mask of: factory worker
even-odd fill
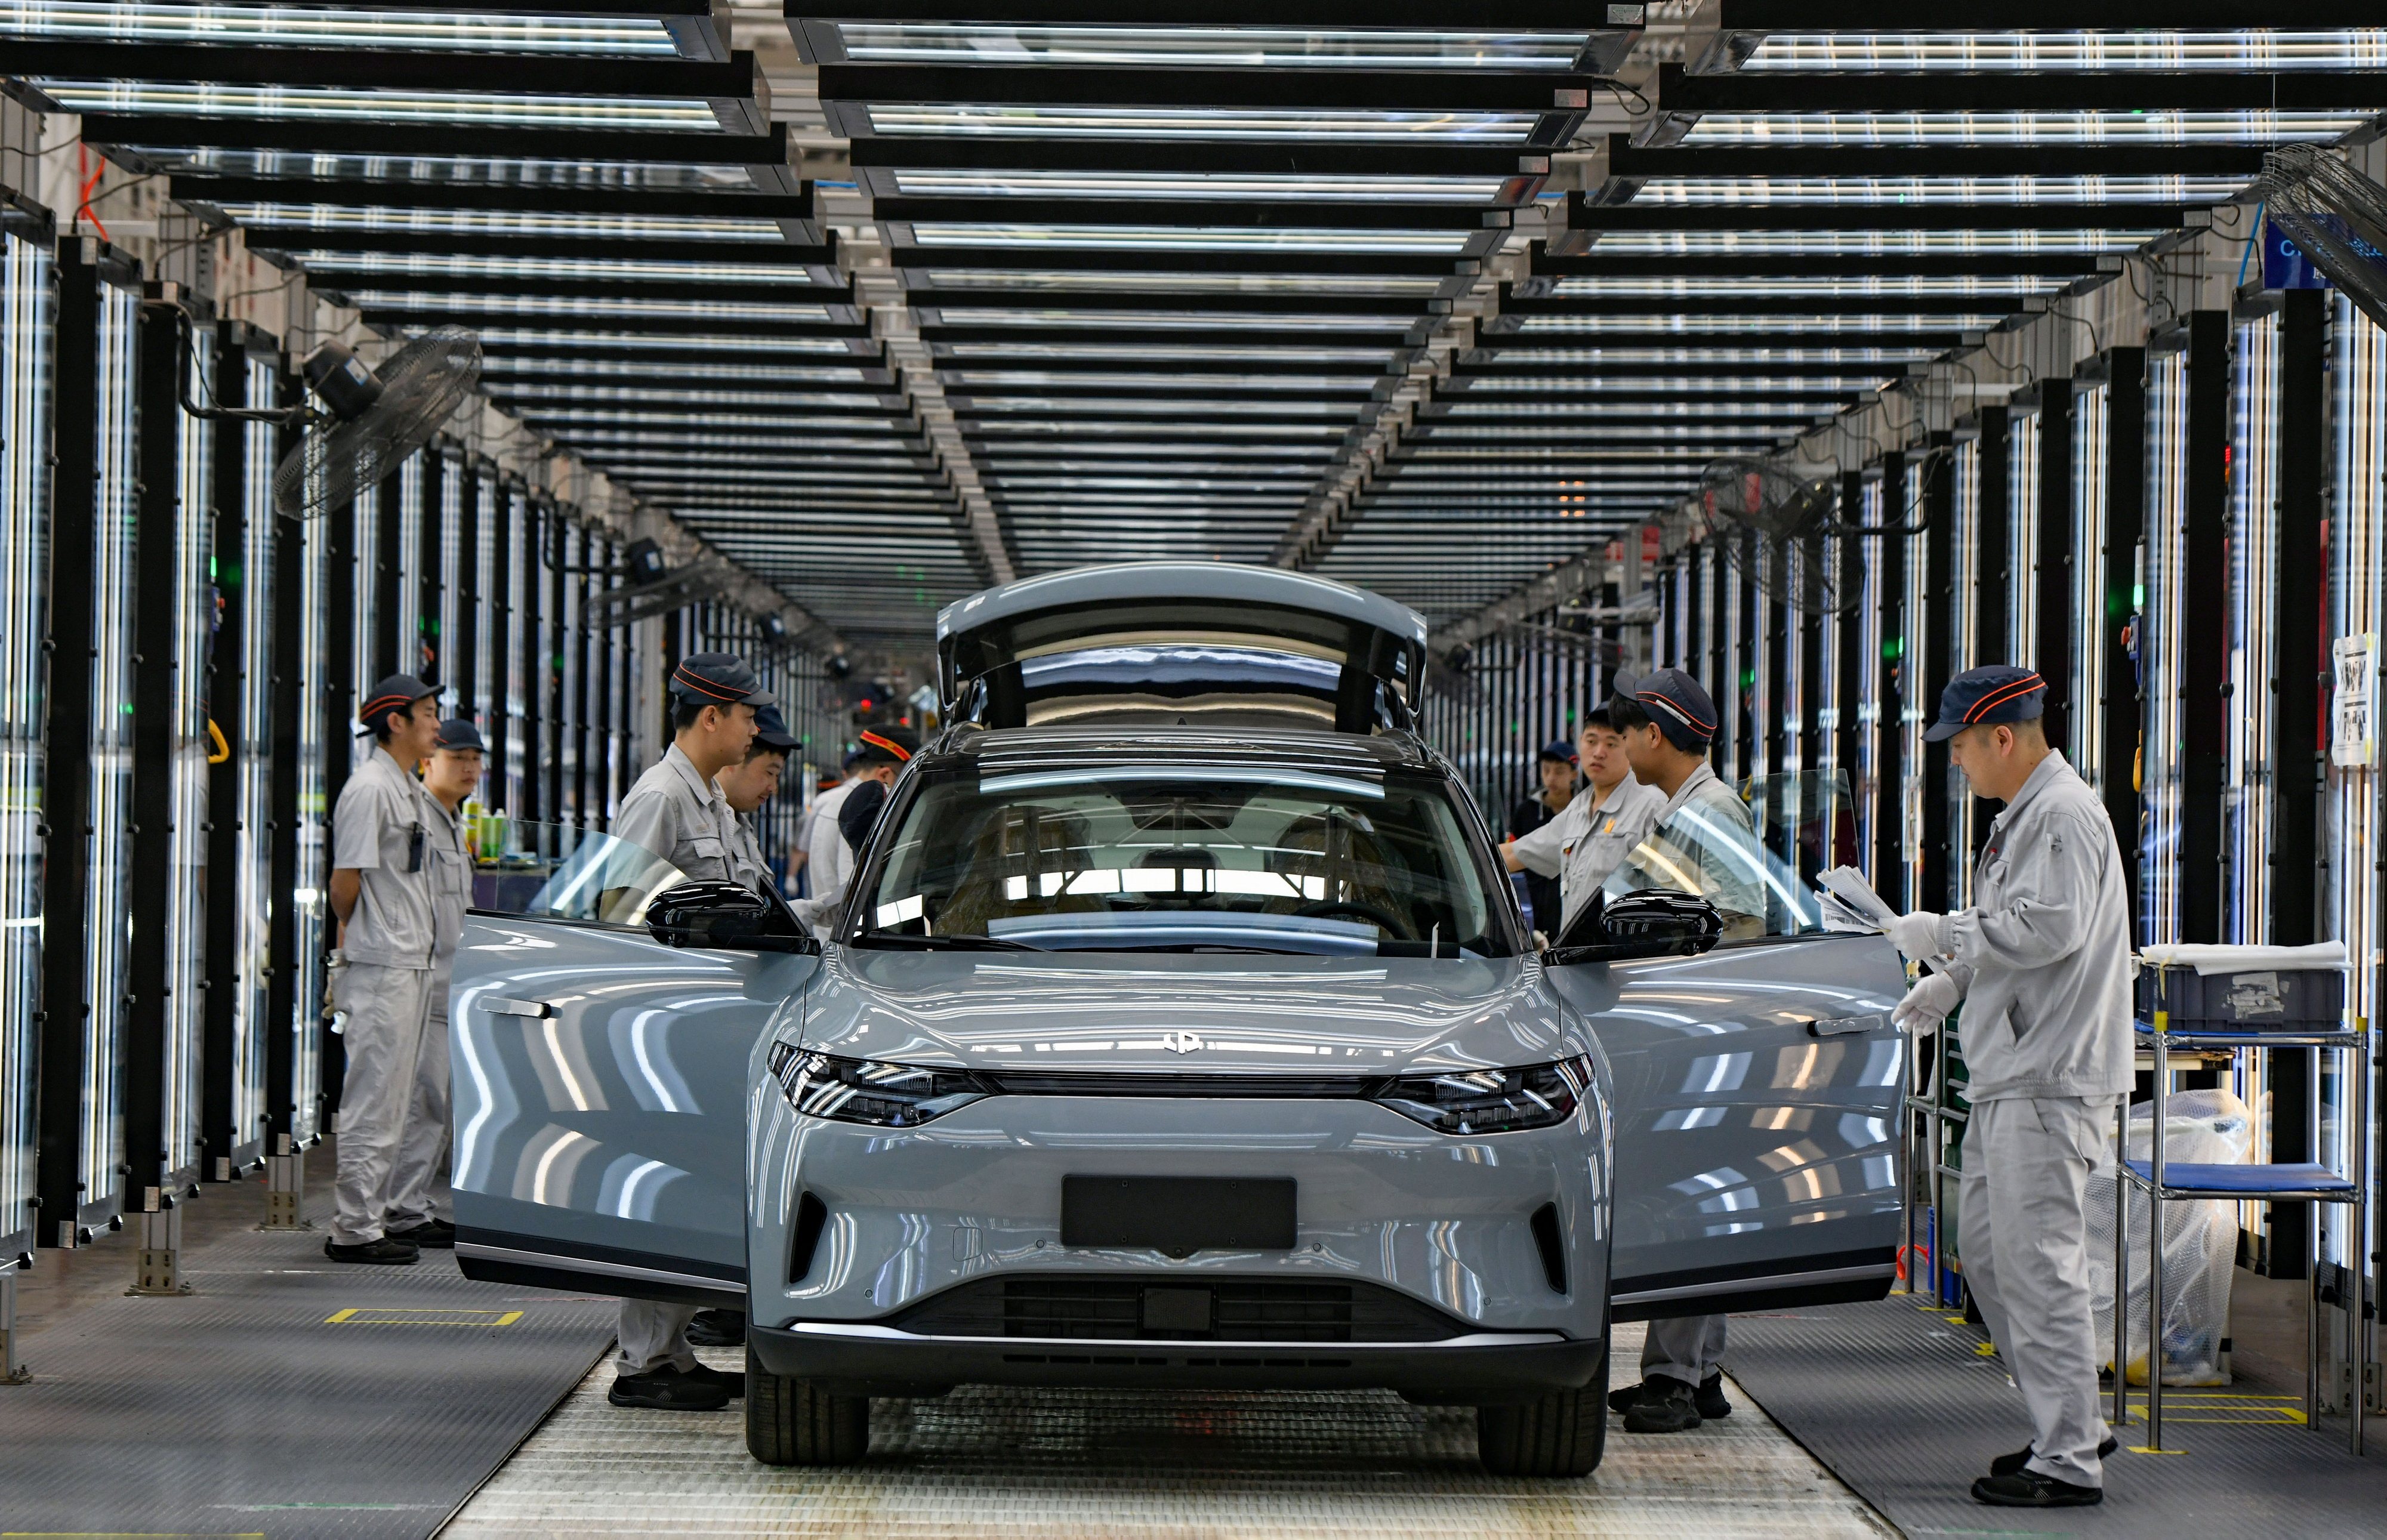
[[[442,813],[416,779],[415,768],[432,752],[439,727],[436,689],[417,677],[400,675],[384,678],[371,688],[358,714],[373,745],[349,776],[334,808],[330,903],[339,931],[332,958],[330,1001],[342,1014],[346,1063],[336,1125],[335,1213],[324,1254],[343,1263],[410,1264],[419,1256],[418,1242],[390,1233],[392,1179],[403,1145],[431,1013],[437,921],[431,837]]]
[[[613,834],[663,858],[690,880],[734,881],[737,816],[715,777],[746,763],[755,737],[759,709],[777,704],[748,665],[730,653],[691,654],[672,672],[673,745],[631,788],[613,820]],[[617,1374],[608,1396],[613,1405],[669,1409],[714,1410],[743,1391],[742,1375],[714,1370],[698,1360],[687,1334],[696,1306],[626,1298],[619,1309]]]
[[[474,860],[470,831],[462,816],[462,805],[480,787],[486,750],[477,727],[465,718],[441,722],[420,779],[435,811],[424,824],[426,862],[433,880],[433,962],[426,1028],[416,1061],[413,1089],[401,1142],[391,1177],[386,1217],[387,1233],[423,1247],[453,1249],[454,1224],[436,1211],[446,1205],[450,1110],[448,1004],[455,953],[466,911],[471,904]]]
[[[1709,692],[1682,670],[1664,667],[1636,679],[1619,676],[1609,712],[1635,778],[1664,799],[1645,831],[1606,880],[1611,895],[1652,887],[1699,892],[1719,910],[1728,940],[1763,935],[1763,901],[1754,875],[1752,825],[1743,801],[1714,774],[1708,758],[1719,716]],[[1725,1318],[1708,1314],[1650,1320],[1641,1361],[1642,1383],[1610,1393],[1610,1407],[1623,1412],[1627,1432],[1679,1433],[1730,1415],[1719,1363],[1726,1344]]]
[[[1555,943],[1631,849],[1654,827],[1667,802],[1663,794],[1634,778],[1625,756],[1623,738],[1611,722],[1607,707],[1587,713],[1577,736],[1578,763],[1584,780],[1563,811],[1539,827],[1501,846],[1503,863],[1510,872],[1528,871],[1560,881],[1560,913],[1554,927],[1537,914],[1547,939]]]
[[[1962,1002],[1959,1034],[1969,1075],[1970,1117],[1963,1152],[1961,1246],[1966,1281],[2029,1413],[2034,1436],[2028,1447],[1997,1459],[1971,1494],[1989,1506],[2040,1508],[2091,1505],[2103,1500],[2102,1459],[2116,1446],[2101,1414],[2083,1196],[2090,1174],[2106,1161],[2116,1109],[2132,1086],[2129,892],[2115,837],[2101,800],[2049,745],[2043,728],[2044,684],[2035,672],[1998,664],[1964,672],[1947,686],[1928,740],[1944,741],[1976,794],[2003,802],[1976,871],[1973,907],[1951,915],[1908,914],[1886,928],[1903,954],[1931,969],[1897,1008],[1901,1026],[1935,1030]]]

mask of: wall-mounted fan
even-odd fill
[[[483,351],[477,335],[460,327],[440,326],[409,341],[377,369],[369,368],[341,343],[325,342],[305,360],[301,369],[315,400],[293,408],[235,408],[199,405],[190,395],[191,315],[169,299],[183,337],[183,409],[193,417],[265,422],[298,428],[303,435],[278,465],[271,481],[275,507],[287,517],[311,518],[346,504],[424,447],[472,391],[479,377]]]
[[[1698,501],[1709,532],[1736,569],[1747,572],[1759,590],[1801,612],[1839,616],[1852,611],[1863,598],[1860,538],[1916,536],[1928,527],[1929,514],[1913,517],[1930,476],[1941,469],[1946,452],[1935,448],[1912,466],[1913,500],[1897,520],[1871,525],[1844,517],[1837,472],[1806,468],[1782,458],[1744,456],[1721,458],[1702,469]]]
[[[2272,221],[2371,320],[2387,327],[2387,188],[2362,175],[2339,156],[2317,145],[2288,145],[2266,154],[2264,170],[2252,184]]]

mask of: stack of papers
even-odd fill
[[[1856,868],[1843,865],[1825,870],[1820,877],[1819,906],[1824,928],[1828,931],[1850,933],[1880,932],[1896,913],[1875,891],[1866,877]]]

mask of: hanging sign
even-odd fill
[[[2331,764],[2343,767],[2369,767],[2377,763],[2376,696],[2378,633],[2365,633],[2336,638],[2333,644],[2333,681]]]
[[[2262,286],[2267,290],[2328,288],[2330,280],[2310,259],[2304,250],[2271,221],[2265,220],[2262,234]]]

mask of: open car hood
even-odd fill
[[[1347,1077],[1542,1063],[1583,1049],[1562,1034],[1558,999],[1531,958],[1408,959],[1244,954],[931,953],[832,946],[805,1004],[802,1045],[830,1054],[917,1065],[1033,1073],[1150,1073]]]
[[[1412,725],[1422,672],[1425,623],[1416,612],[1374,594],[1307,574],[1224,563],[1137,562],[1047,574],[989,590],[944,609],[938,618],[940,688],[947,719],[993,727],[1129,722],[1167,726],[1292,726],[1357,732]]]

